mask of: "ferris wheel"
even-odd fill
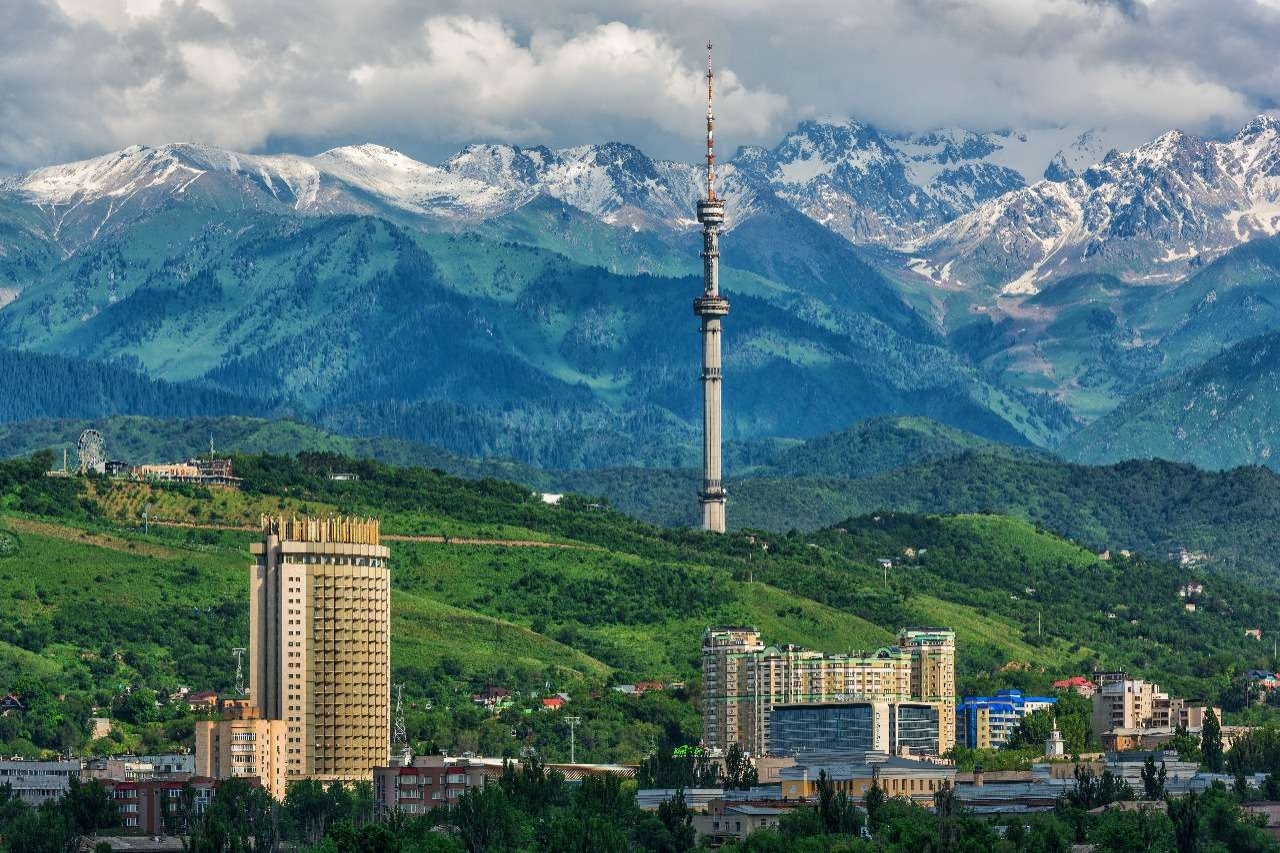
[[[95,429],[87,429],[80,435],[77,446],[78,473],[83,475],[93,471],[102,474],[105,470],[105,444],[102,434]]]

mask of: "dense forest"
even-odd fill
[[[262,415],[270,413],[272,405],[194,383],[175,383],[151,379],[124,367],[54,355],[0,349],[0,376],[4,376],[4,393],[0,395],[0,423],[42,418],[99,418],[122,413],[158,417],[185,417],[207,415]]]

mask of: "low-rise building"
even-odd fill
[[[217,780],[199,777],[184,779],[164,780],[122,781],[107,780],[103,783],[116,806],[123,828],[145,835],[156,836],[176,833],[178,823],[176,819],[185,806],[182,797],[184,788],[190,786],[192,792],[191,811],[197,815],[203,813],[212,800],[218,785]]]
[[[78,759],[52,761],[0,760],[0,785],[9,784],[15,797],[32,806],[37,806],[46,801],[61,797],[69,788],[71,778],[81,778],[82,762]]]
[[[692,823],[698,839],[708,838],[711,846],[717,847],[729,841],[741,841],[754,831],[765,828],[777,828],[782,816],[800,805],[795,802],[783,802],[778,786],[755,787],[749,791],[727,791],[706,803],[705,811],[695,811]]]
[[[378,815],[398,811],[410,814],[425,814],[438,806],[455,804],[468,788],[481,787],[501,777],[510,759],[470,756],[451,756],[434,754],[413,757],[405,763],[375,768],[373,772],[374,805]],[[560,773],[567,783],[580,782],[584,777],[610,775],[633,778],[636,770],[635,766],[590,764],[553,764],[546,766]]]
[[[195,755],[190,753],[172,753],[174,754],[135,755],[91,759],[85,762],[81,778],[90,779],[122,781],[135,781],[177,776],[190,777],[196,774]]]
[[[1052,686],[1056,690],[1071,690],[1086,698],[1091,698],[1097,690],[1096,685],[1090,680],[1082,675],[1071,676],[1071,677],[1053,682]]]
[[[863,755],[809,755],[798,757],[796,765],[780,770],[780,789],[783,800],[808,800],[817,796],[820,775],[825,772],[828,781],[836,791],[844,791],[852,798],[860,802],[869,788],[876,783],[888,797],[900,796],[928,805],[938,791],[954,784],[955,770],[952,765],[932,761],[908,759],[880,753],[867,753]]]

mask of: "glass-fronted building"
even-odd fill
[[[929,703],[901,703],[877,701],[849,701],[843,702],[792,704],[775,706],[769,714],[769,752],[776,755],[798,755],[815,752],[842,753],[884,752],[894,754],[905,748],[918,755],[939,755],[940,715],[937,705]]]

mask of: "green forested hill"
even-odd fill
[[[1131,458],[1165,458],[1191,462],[1203,468],[1222,469],[1243,465],[1280,467],[1280,332],[1272,332],[1237,344],[1202,364],[1142,391],[1115,410],[1064,441],[1057,450],[1069,458],[1088,463],[1102,463]]]
[[[121,367],[54,355],[0,349],[0,423],[52,417],[69,418],[100,418],[124,412],[137,415],[172,418],[205,415],[264,415],[270,412],[271,404],[195,383],[174,383],[151,379]]]
[[[1163,461],[1137,461],[1098,467],[1064,462],[1040,451],[997,444],[918,418],[887,418],[871,420],[847,431],[784,447],[730,447],[730,525],[777,531],[819,529],[854,514],[890,511],[942,513],[994,511],[1026,519],[1094,548],[1129,549],[1160,557],[1177,548],[1206,552],[1213,570],[1252,576],[1265,585],[1279,584],[1274,555],[1280,544],[1272,520],[1280,511],[1280,476],[1260,467],[1218,472]],[[614,507],[649,522],[674,527],[696,524],[697,469],[611,468],[587,471],[553,471],[501,459],[472,459],[402,439],[345,437],[292,421],[239,418],[154,419],[121,417],[89,421],[39,421],[0,426],[0,458],[71,446],[81,430],[90,425],[103,431],[110,455],[135,462],[182,458],[204,451],[211,434],[224,452],[259,453],[285,448],[373,457],[390,464],[431,467],[464,477],[495,477],[522,483],[531,490],[606,497]]]
[[[602,226],[542,234],[546,219],[569,213],[540,206],[470,233],[429,233],[368,216],[294,217],[278,209],[174,202],[111,229],[44,269],[0,310],[0,345],[128,365],[148,375],[173,381],[201,379],[242,397],[273,400],[342,433],[401,437],[471,456],[506,456],[552,468],[597,467],[604,464],[690,464],[697,450],[697,334],[688,303],[700,286],[687,259],[696,259],[696,244],[677,249]],[[733,300],[734,321],[726,326],[726,369],[735,376],[725,435],[740,440],[818,435],[882,412],[932,412],[940,419],[987,436],[1045,444],[1063,435],[1071,420],[1049,398],[1003,392],[946,349],[944,342],[898,297],[892,285],[839,238],[793,212],[778,225],[805,231],[803,245],[790,246],[768,229],[744,236],[726,260],[723,283]],[[604,265],[603,259],[635,241],[653,262]],[[688,321],[688,334],[671,334],[678,317]],[[45,410],[35,414],[68,417],[82,412]],[[110,414],[153,413],[117,406]],[[596,249],[594,240],[623,242]]]
[[[931,517],[898,514],[850,520],[810,535],[732,534],[721,536],[655,528],[576,498],[548,507],[526,488],[494,480],[467,481],[420,469],[396,468],[325,454],[235,457],[245,492],[43,478],[48,459],[0,464],[0,628],[0,688],[33,689],[30,676],[69,691],[68,728],[26,735],[41,747],[73,741],[90,704],[116,708],[132,745],[158,745],[179,734],[167,711],[138,715],[125,688],[166,694],[179,684],[227,689],[234,673],[229,650],[245,640],[247,531],[261,512],[376,513],[393,539],[393,667],[414,702],[430,699],[440,713],[415,713],[416,736],[465,743],[481,734],[483,719],[452,718],[443,710],[485,683],[536,691],[547,682],[580,695],[586,687],[616,680],[651,679],[696,682],[699,635],[706,625],[721,622],[757,624],[769,638],[835,651],[878,646],[903,624],[945,624],[958,630],[962,686],[977,689],[1009,683],[1042,689],[1050,679],[1101,664],[1129,666],[1196,696],[1218,697],[1243,665],[1271,665],[1243,629],[1265,625],[1280,596],[1223,578],[1210,578],[1200,614],[1183,614],[1173,591],[1195,573],[1159,562],[1114,559],[1110,562],[1024,522],[989,516]],[[587,753],[603,759],[633,758],[637,743],[601,721]],[[146,502],[154,519],[174,518],[194,527],[138,529],[138,515]],[[652,705],[613,707],[611,699],[587,713],[631,714]],[[500,750],[517,746],[508,736],[485,728],[489,746]],[[358,483],[327,480],[335,467],[360,473]],[[690,706],[675,704],[670,724],[689,725]],[[895,559],[887,579],[875,560]],[[0,740],[22,736],[0,724]]]

